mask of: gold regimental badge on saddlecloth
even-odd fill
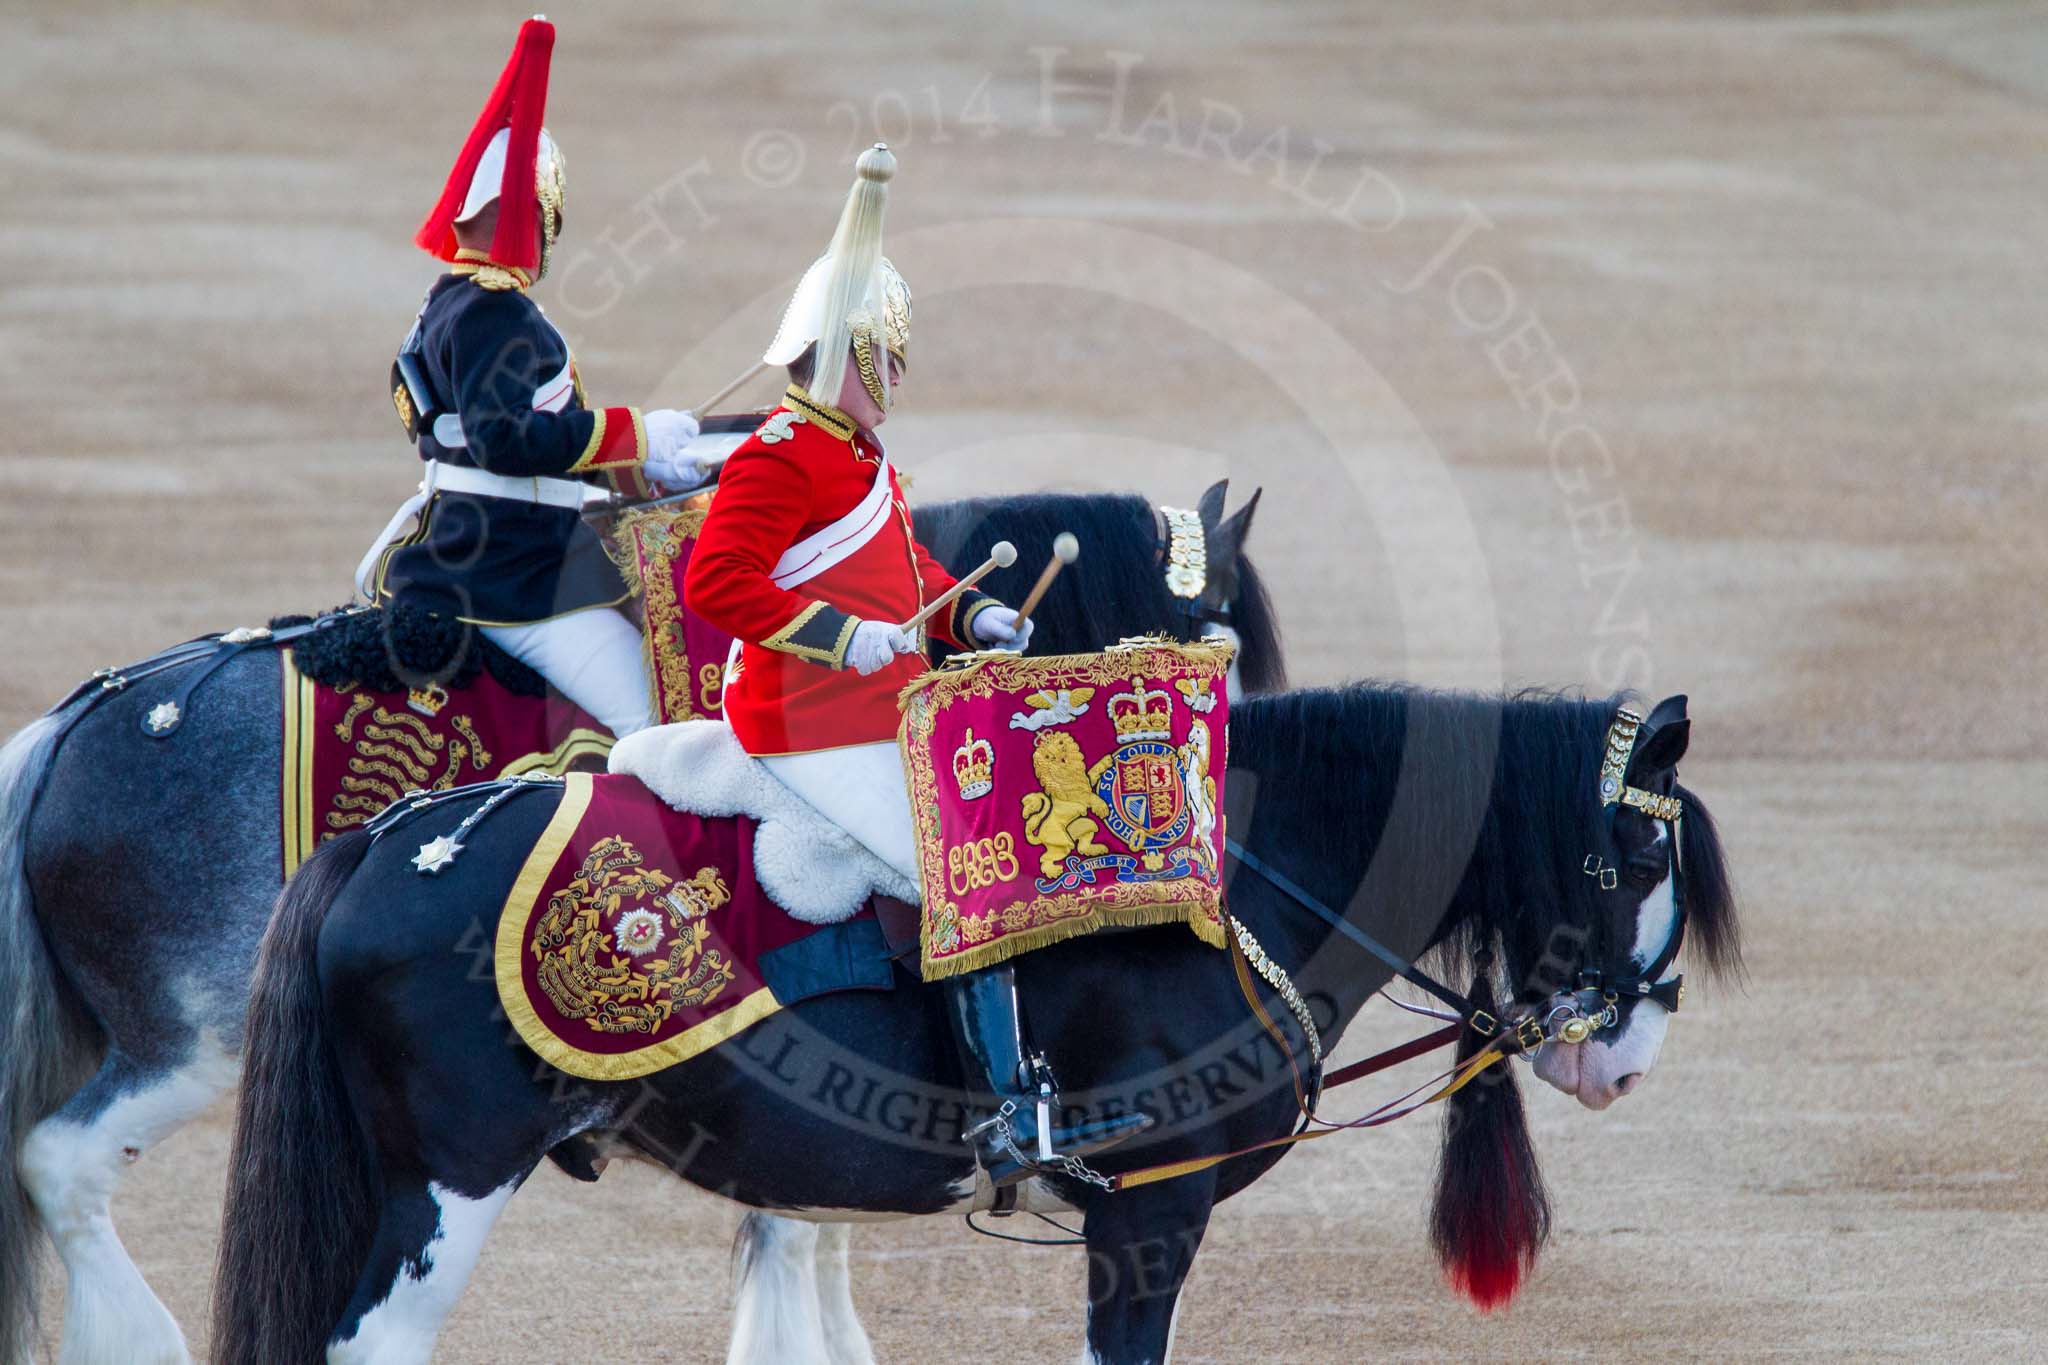
[[[730,887],[715,868],[705,867],[688,881],[678,882],[658,869],[646,867],[639,851],[625,839],[611,836],[594,845],[573,880],[554,895],[534,926],[528,948],[538,964],[538,984],[559,1014],[609,1034],[653,1033],[679,1008],[706,1005],[732,983],[736,971],[723,952],[706,946],[708,927],[704,916],[731,900]]]

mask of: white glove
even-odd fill
[[[915,652],[918,647],[913,637],[896,624],[863,620],[858,622],[846,651],[845,663],[863,677],[870,675],[889,665],[896,655]]]
[[[995,646],[1021,653],[1027,647],[1036,623],[1028,619],[1023,622],[1021,636],[1017,627],[1017,611],[1006,606],[994,605],[985,608],[973,617],[971,633],[981,641]]]
[[[685,455],[684,448],[699,435],[700,425],[695,415],[687,411],[663,409],[643,413],[643,421],[650,449],[643,471],[646,477],[666,486],[684,488],[704,482],[711,467],[701,459]]]

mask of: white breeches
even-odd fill
[[[483,634],[493,643],[542,674],[555,689],[621,738],[652,723],[648,680],[642,654],[641,632],[623,615],[612,608],[595,608],[528,625],[483,627]]]
[[[760,760],[777,779],[863,846],[915,884],[920,884],[917,850],[905,775],[897,743],[890,740],[811,753],[765,757]]]

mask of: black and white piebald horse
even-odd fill
[[[481,805],[476,794],[407,817],[385,837],[358,830],[326,846],[294,879],[266,938],[251,1006],[249,1066],[241,1098],[213,1321],[223,1365],[426,1360],[498,1214],[538,1163],[564,1148],[645,1160],[745,1205],[826,1221],[957,1212],[982,1202],[961,1127],[972,1121],[936,992],[905,977],[893,991],[824,995],[791,1006],[702,1055],[634,1083],[578,1083],[548,1069],[498,1021],[495,986],[457,946],[494,918],[561,794],[547,786],[522,791],[468,831],[463,860],[431,879],[413,866],[414,849]],[[1621,699],[1472,696],[1361,686],[1247,697],[1232,714],[1228,828],[1243,842],[1227,889],[1231,910],[1301,997],[1327,1049],[1392,970],[1349,936],[1356,929],[1408,956],[1428,948],[1475,971],[1469,1001],[1508,1022],[1577,1017],[1591,1036],[1546,1045],[1545,1074],[1595,1108],[1630,1090],[1657,1060],[1679,944],[1714,969],[1736,965],[1735,911],[1711,819],[1675,776],[1689,733],[1683,697],[1662,703],[1624,746]],[[1157,1126],[1084,1167],[1041,1176],[1023,1185],[1024,1208],[1079,1210],[1089,1254],[1088,1360],[1131,1365],[1165,1358],[1176,1299],[1215,1205],[1270,1169],[1285,1149],[1269,1147],[1175,1178],[1105,1190],[1101,1176],[1236,1152],[1288,1135],[1300,1117],[1288,1059],[1305,1066],[1307,1029],[1272,990],[1262,1000],[1288,1045],[1251,1017],[1229,959],[1176,927],[1071,939],[1016,959],[1023,1006],[1078,1118],[1145,1111]],[[1453,1281],[1484,1303],[1509,1295],[1547,1233],[1548,1208],[1512,1079],[1501,1064],[1452,1098],[1432,1232]],[[756,1360],[858,1359],[842,1276],[808,1345],[753,1343]]]
[[[33,1350],[42,1232],[53,1237],[70,1279],[60,1359],[67,1365],[135,1365],[188,1360],[181,1332],[123,1250],[110,1219],[110,1196],[124,1167],[194,1117],[237,1079],[257,947],[280,892],[281,663],[274,647],[238,652],[204,680],[173,739],[149,738],[143,718],[213,651],[121,689],[90,684],[0,749],[0,1361],[25,1360]],[[941,504],[917,510],[919,536],[945,563],[978,564],[996,539],[1040,548],[1068,529],[1084,544],[1082,559],[1056,581],[1037,616],[1039,649],[1060,652],[1098,648],[1124,636],[1226,618],[1238,635],[1244,687],[1276,687],[1282,670],[1277,633],[1257,574],[1242,553],[1256,499],[1226,518],[1221,483],[1201,499],[1211,569],[1203,595],[1190,603],[1170,595],[1162,578],[1159,515],[1142,497],[1038,495]],[[989,580],[990,590],[1021,598],[1035,569],[1022,564]]]

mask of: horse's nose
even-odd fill
[[[1614,1089],[1617,1096],[1624,1096],[1630,1094],[1638,1085],[1642,1079],[1643,1073],[1635,1072],[1620,1077],[1614,1084]]]

